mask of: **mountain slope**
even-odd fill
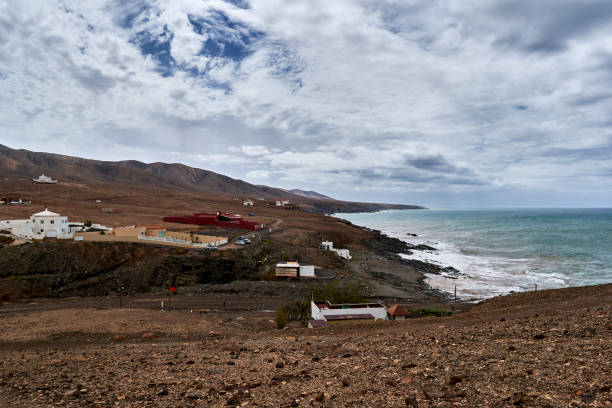
[[[287,197],[305,210],[320,213],[379,211],[385,209],[404,209],[423,208],[418,206],[387,204],[358,203],[339,201],[312,191],[288,190],[252,184],[210,171],[191,167],[178,163],[145,163],[133,160],[121,161],[102,161],[49,153],[12,149],[0,144],[0,176],[10,179],[29,179],[44,174],[60,181],[87,184],[119,185],[185,191],[209,194],[220,194],[244,197],[263,197],[269,200]]]
[[[132,185],[147,187],[174,189],[197,192],[242,195],[262,195],[275,198],[286,196],[285,190],[262,186],[255,186],[244,181],[235,179],[210,171],[194,168],[178,163],[145,163],[133,160],[112,162],[86,159],[56,154],[16,150],[0,145],[0,173],[9,178],[30,178],[43,173],[64,182],[93,183],[106,183]]]
[[[335,199],[317,192],[313,191],[308,191],[297,189],[293,189],[291,190],[287,190],[287,192],[291,193],[291,194],[307,198],[319,200],[335,200]]]

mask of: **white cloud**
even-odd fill
[[[246,10],[224,1],[157,0],[133,2],[103,1],[34,1],[26,3],[0,0],[0,142],[10,146],[107,159],[177,160],[253,181],[269,179],[288,187],[315,188],[357,199],[353,191],[388,191],[391,199],[409,200],[409,191],[476,192],[494,188],[589,192],[610,191],[612,121],[608,118],[612,103],[610,65],[612,58],[612,27],[605,2],[495,1],[484,4],[476,1],[323,1],[300,2],[253,0]]]

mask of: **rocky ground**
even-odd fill
[[[260,310],[224,310],[218,298],[206,308],[165,312],[134,308],[129,309],[76,307],[52,311],[47,300],[37,304],[5,305],[0,324],[0,402],[7,407],[73,406],[170,407],[208,406],[331,407],[357,406],[390,407],[612,407],[612,284],[592,287],[524,293],[491,300],[450,317],[339,326],[316,330],[294,327],[282,331],[274,329],[273,314]]]

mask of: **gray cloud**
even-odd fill
[[[474,1],[314,0],[308,3],[273,0],[194,1],[186,0],[117,1],[37,0],[29,3],[0,0],[0,119],[3,145],[113,160],[180,161],[257,183],[317,190],[341,198],[401,201],[421,200],[428,206],[449,199],[480,204],[480,195],[509,206],[523,197],[541,201],[538,191],[556,199],[567,190],[602,201],[612,189],[609,168],[612,129],[611,67],[612,8],[607,1]]]
[[[500,35],[496,41],[498,45],[514,47],[527,52],[546,53],[557,53],[567,49],[569,41],[585,36],[602,26],[611,27],[612,5],[607,0],[582,2],[565,0],[543,0],[539,1],[521,0],[505,0],[492,5],[489,12],[501,21],[510,22],[504,25],[509,26],[508,32]]]

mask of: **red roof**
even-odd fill
[[[398,304],[394,304],[393,306],[389,307],[387,311],[389,315],[394,316],[408,316],[408,312],[404,309]]]

